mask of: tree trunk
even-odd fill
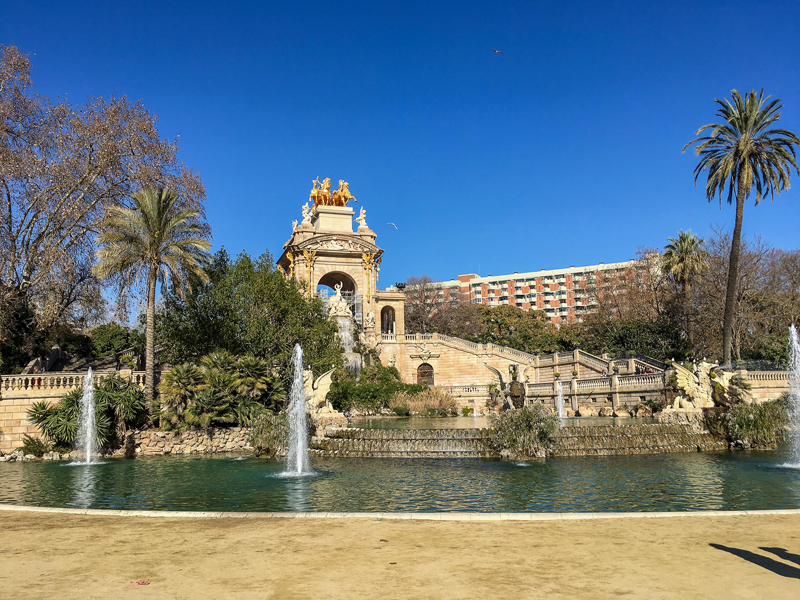
[[[154,399],[154,347],[155,325],[155,296],[157,279],[157,268],[151,264],[148,272],[147,289],[146,337],[145,362],[145,396],[148,412],[151,411],[152,403]]]
[[[740,166],[737,184],[737,191],[735,221],[731,245],[723,324],[723,365],[731,366],[732,336],[738,278],[738,266],[740,250],[740,244],[745,196],[745,190],[743,184],[743,172]]]
[[[694,352],[694,339],[692,323],[692,314],[691,291],[689,283],[687,282],[684,287],[685,296],[684,301],[685,305],[684,309],[686,312],[686,321],[687,337],[691,351]]]

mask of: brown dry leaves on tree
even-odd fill
[[[184,204],[203,210],[205,190],[198,174],[185,167],[177,158],[177,143],[161,140],[156,127],[157,117],[149,113],[140,102],[131,102],[126,97],[90,98],[84,105],[73,105],[63,99],[56,101],[35,94],[31,88],[29,59],[13,46],[0,47],[0,290],[6,297],[25,296],[37,306],[37,318],[43,327],[90,314],[103,304],[99,286],[91,274],[97,229],[109,206],[128,205],[130,194],[147,186],[166,187],[176,190]]]

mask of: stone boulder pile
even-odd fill
[[[249,441],[249,429],[242,427],[212,428],[201,430],[194,430],[181,433],[156,430],[144,430],[134,432],[131,441],[132,450],[138,455],[187,454],[229,452],[248,452],[254,450]]]

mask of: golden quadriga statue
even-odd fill
[[[349,183],[343,180],[339,180],[339,188],[331,193],[331,182],[330,178],[325,178],[321,183],[317,177],[312,183],[313,186],[310,195],[309,200],[314,202],[314,207],[319,206],[336,206],[343,207],[347,205],[349,200],[358,201],[352,195],[349,190]]]

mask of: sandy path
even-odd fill
[[[0,595],[4,598],[553,598],[800,598],[800,515],[520,522],[465,522],[352,519],[173,519],[2,512],[0,516]],[[134,586],[129,582],[147,578],[149,586]],[[710,544],[735,549],[739,556]]]

